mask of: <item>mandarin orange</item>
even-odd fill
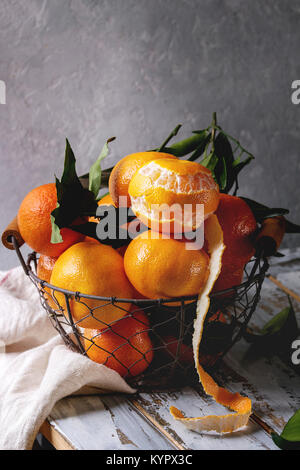
[[[254,216],[251,210],[244,200],[238,197],[225,194],[220,194],[220,202],[216,214],[219,222],[223,231],[224,243],[226,247],[222,257],[222,268],[219,276],[214,286],[213,291],[215,292],[227,289],[242,283],[244,268],[247,262],[251,259],[255,252],[254,244],[254,240],[257,229],[257,224]],[[233,295],[233,292],[226,295]]]
[[[141,310],[127,315],[115,323],[108,329],[100,331],[96,329],[84,329],[84,336],[85,338],[84,343],[86,352],[89,358],[96,362],[104,365],[116,371],[123,377],[127,375],[136,376],[145,371],[153,359],[153,347],[148,333],[149,329],[149,322],[147,317]]]
[[[184,160],[159,159],[145,164],[135,173],[129,185],[128,191],[131,199],[131,206],[133,211],[140,220],[153,230],[159,231],[182,232],[194,230],[200,226],[206,218],[216,210],[219,202],[219,188],[212,175],[211,171],[198,163]]]
[[[57,257],[73,244],[83,240],[85,236],[68,228],[63,228],[60,230],[63,241],[60,243],[51,244],[51,237],[52,229],[50,216],[52,211],[57,207],[57,198],[56,187],[54,183],[50,183],[38,187],[32,190],[26,195],[21,204],[17,215],[19,229],[23,239],[33,250],[44,255],[52,257]]]
[[[55,263],[50,280],[52,284],[60,288],[95,296],[106,297],[133,298],[133,289],[125,274],[122,256],[115,250],[111,247],[100,243],[81,242],[71,247],[62,254]],[[113,303],[105,300],[101,301],[83,297],[79,299],[72,296],[69,301],[70,305],[70,309],[73,319],[80,327],[101,329],[121,318],[127,313],[123,305],[117,302]],[[67,318],[68,318],[67,306],[64,294],[56,292],[57,299],[62,307]],[[130,309],[130,303],[126,306]]]
[[[175,239],[163,239],[160,234],[148,231],[141,234],[131,241],[124,255],[124,261],[125,271],[130,281],[137,291],[149,298],[169,298],[199,294],[207,280],[209,272],[209,256],[202,250],[190,250],[186,249],[186,243]]]
[[[109,192],[116,207],[119,207],[120,205],[130,207],[131,203],[128,193],[128,186],[134,174],[142,165],[155,159],[165,158],[172,159],[176,159],[176,157],[170,154],[152,151],[147,152],[145,151],[128,155],[122,159],[114,166],[109,179]],[[123,197],[122,201],[120,201],[119,197]]]

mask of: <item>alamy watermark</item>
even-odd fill
[[[292,83],[291,88],[294,90],[292,94],[291,95],[291,99],[292,103],[296,105],[300,104],[300,80],[294,80]]]
[[[6,85],[4,81],[2,80],[0,80],[0,104],[6,104]]]
[[[299,365],[300,363],[300,339],[298,339],[294,341],[291,346],[292,349],[295,350],[292,354],[291,358],[291,362],[295,365]]]
[[[175,204],[171,205],[165,204],[152,204],[144,215],[147,219],[147,224],[151,230],[148,234],[148,238],[155,239],[172,239],[184,241],[187,250],[198,250],[202,248],[204,243],[204,223],[205,217],[203,204],[183,204],[185,205]],[[101,205],[97,208],[96,215],[99,219],[96,229],[97,236],[100,240],[111,239],[133,239],[148,228],[139,221],[136,217],[133,211],[124,206],[128,198],[124,197],[125,201],[119,201],[119,210],[117,213],[114,207]]]

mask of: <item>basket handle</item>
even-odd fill
[[[17,215],[8,225],[2,234],[2,243],[7,249],[14,250],[14,246],[12,240],[12,236],[16,239],[18,246],[21,247],[24,243],[24,241],[20,233],[17,220]]]
[[[286,222],[283,216],[278,216],[274,217],[266,218],[263,222],[259,233],[257,237],[255,242],[256,248],[256,253],[263,253],[266,257],[274,255],[277,251],[281,243],[285,233],[286,226]]]

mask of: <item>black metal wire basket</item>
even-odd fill
[[[67,346],[80,353],[90,356],[99,349],[105,352],[106,359],[102,363],[112,368],[112,360],[129,384],[143,388],[150,386],[174,386],[193,382],[196,378],[192,349],[192,336],[198,296],[184,297],[169,299],[122,299],[92,296],[61,289],[46,282],[36,275],[37,261],[36,253],[30,254],[26,263],[15,238],[13,244],[23,269],[37,288],[40,296],[41,303],[54,327],[59,333]],[[268,266],[267,258],[259,256],[252,259],[246,266],[242,283],[229,289],[212,293],[209,311],[206,317],[200,349],[200,359],[203,365],[210,368],[216,364],[242,336],[259,301],[261,288]],[[114,305],[125,313],[123,318],[110,324],[99,322],[99,331],[93,330],[94,334],[87,336],[86,331],[72,317],[71,300],[85,305],[87,312],[86,318],[91,317],[95,318],[95,312],[108,305]],[[105,349],[97,344],[97,339],[108,332],[121,338],[117,347],[112,350]],[[139,323],[138,333],[134,332],[131,336],[123,336],[118,327],[123,320],[131,317]],[[139,335],[149,335],[151,347],[141,350],[137,347]],[[131,347],[135,350],[134,359],[129,363]],[[147,321],[141,320],[138,313],[142,310]],[[64,298],[64,302],[58,302],[57,293]],[[92,298],[93,302],[93,308],[89,307],[88,302]]]

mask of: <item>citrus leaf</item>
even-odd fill
[[[295,224],[291,222],[286,219],[285,218],[286,226],[286,233],[300,233],[300,225]]]
[[[93,193],[95,198],[99,197],[98,196],[99,191],[101,187],[101,178],[102,174],[101,167],[101,161],[107,156],[109,152],[109,148],[108,144],[114,140],[115,140],[115,137],[111,137],[113,138],[108,139],[104,145],[99,156],[95,162],[90,169],[89,176],[89,190]]]
[[[81,184],[77,175],[76,170],[76,160],[72,149],[68,140],[67,138],[66,140],[65,157],[63,174],[61,179],[61,183],[68,185],[81,186]]]
[[[262,223],[263,220],[270,217],[281,216],[289,213],[289,209],[279,208],[270,208],[249,198],[241,197],[248,205],[252,211],[255,218],[258,223]]]
[[[208,132],[206,129],[202,131],[195,131],[193,132],[195,135],[181,141],[177,142],[170,146],[164,148],[164,151],[173,155],[177,157],[182,157],[187,155],[194,151],[203,145],[203,142],[206,140]],[[205,149],[206,142],[204,146]],[[204,152],[202,150],[201,154]]]
[[[203,153],[205,149],[211,138],[211,133],[210,133],[206,130],[202,130],[204,131],[198,131],[198,135],[202,136],[202,140],[199,144],[198,146],[192,154],[188,159],[188,160],[193,161],[197,160]]]
[[[280,448],[284,450],[300,450],[300,409],[295,412],[295,414],[289,419],[282,432],[280,436],[276,433],[272,433],[272,438],[275,444]]]
[[[54,244],[63,242],[63,240],[60,232],[60,228],[56,225],[55,221],[55,217],[51,214],[50,216],[52,229],[51,236],[51,243],[53,243]]]
[[[290,315],[295,316],[295,314],[291,306],[285,308],[276,315],[268,322],[265,324],[261,331],[262,336],[263,335],[273,335],[277,333],[283,328],[287,321]]]
[[[272,433],[271,436],[274,443],[282,450],[300,450],[300,442],[294,442],[286,440],[276,433]]]
[[[281,432],[281,437],[289,441],[296,442],[300,443],[300,408],[290,419],[285,426],[282,433]]]
[[[84,188],[83,187],[76,173],[76,160],[69,142],[66,138],[66,146],[63,175],[60,182],[56,176],[55,178],[57,197],[57,207],[52,211],[51,216],[52,231],[51,240],[53,243],[57,243],[61,242],[59,230],[60,228],[67,227],[76,219],[86,213],[96,213],[97,203],[92,192]]]
[[[218,162],[218,158],[214,152],[212,151],[210,154],[204,157],[200,164],[204,166],[210,170],[214,173],[214,170]]]
[[[279,352],[288,347],[289,349],[291,343],[298,335],[298,327],[295,312],[290,297],[288,297],[289,302],[289,306],[283,309],[264,325],[259,334],[255,334],[248,331],[244,335],[246,340],[250,343],[257,345],[263,346],[266,351],[274,351]]]

